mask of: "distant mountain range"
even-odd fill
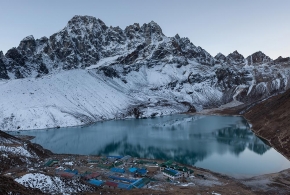
[[[239,101],[245,103],[250,103],[284,91],[290,87],[290,58],[284,58],[280,57],[274,60],[259,51],[245,58],[236,51],[226,56],[220,53],[213,57],[204,49],[196,46],[187,38],[181,38],[178,34],[173,37],[166,37],[159,25],[152,21],[141,26],[136,23],[125,28],[124,30],[118,27],[107,27],[103,21],[90,16],[74,16],[68,23],[65,28],[49,37],[44,37],[35,40],[33,36],[28,36],[21,41],[18,47],[8,50],[6,54],[0,53],[0,128],[5,130],[30,129],[86,124],[101,120],[134,116],[139,117],[146,117],[197,110],[214,107],[233,101]]]

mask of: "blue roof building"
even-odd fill
[[[89,183],[97,186],[101,186],[104,182],[100,180],[92,179],[91,180],[90,178]]]
[[[114,167],[110,169],[111,172],[120,173],[125,173],[125,170],[120,168],[119,168]]]
[[[138,169],[137,172],[139,175],[143,176],[147,174],[147,170],[144,168],[140,169]]]
[[[136,173],[137,169],[138,168],[133,167],[131,168],[129,168],[129,172],[132,173]]]

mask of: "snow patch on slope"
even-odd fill
[[[25,129],[40,129],[59,126],[72,126],[86,124],[95,121],[114,118],[115,114],[119,111],[125,109],[130,102],[130,98],[118,89],[112,87],[106,82],[106,78],[92,73],[85,70],[74,70],[72,71],[62,72],[61,74],[53,75],[35,79],[21,79],[12,81],[0,86],[1,95],[0,98],[0,116],[1,120],[0,124],[0,128],[4,130]]]
[[[81,184],[79,181],[73,180],[72,179],[69,183],[65,181],[58,177],[45,175],[40,173],[30,173],[18,178],[16,178],[15,181],[27,187],[36,188],[40,189],[42,192],[52,194],[74,194],[79,192],[88,191],[90,187],[86,186],[88,185]]]
[[[24,148],[20,146],[16,147],[8,146],[10,147],[6,146],[0,146],[0,152],[9,153],[11,153],[15,155],[29,157],[35,157],[35,155],[33,155],[28,151]]]

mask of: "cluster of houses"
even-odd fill
[[[119,177],[114,175],[110,175],[108,176],[108,180],[106,181],[101,180],[101,174],[97,172],[92,172],[94,173],[87,172],[80,174],[79,174],[77,170],[72,170],[68,169],[66,170],[58,170],[56,171],[56,175],[60,176],[60,177],[68,179],[82,179],[93,185],[98,186],[100,186],[106,188],[118,188],[125,189],[129,190],[135,188],[141,188],[143,187],[150,182],[150,179],[146,178],[130,179],[132,178]],[[121,173],[120,170],[119,170],[112,168],[111,173]]]
[[[193,170],[178,165],[172,161],[168,161],[159,165],[155,162],[143,161],[139,161],[133,160],[131,156],[109,156],[107,157],[103,157],[96,160],[88,160],[88,165],[95,165],[103,170],[104,167],[107,171],[105,173],[93,172],[89,172],[79,173],[78,170],[66,169],[61,170],[57,168],[55,170],[55,175],[63,178],[70,179],[80,179],[84,180],[88,183],[97,186],[105,188],[116,188],[125,189],[129,190],[135,188],[141,188],[147,185],[151,180],[149,176],[147,175],[148,171],[146,166],[155,166],[158,171],[158,166],[163,175],[165,179],[172,181],[179,180],[183,178],[188,177],[193,174]],[[59,164],[59,161],[55,159],[49,161],[44,165],[51,167]]]

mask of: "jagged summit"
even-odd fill
[[[244,56],[240,54],[236,49],[234,52],[230,53],[227,57],[227,62],[228,64],[239,65],[243,64],[245,61],[245,60]]]
[[[162,32],[162,29],[161,28],[156,22],[152,21],[147,24],[145,22],[142,26],[142,27],[149,26],[153,32],[157,32],[156,33],[164,35]]]
[[[24,41],[35,40],[33,35],[30,35],[28,36],[21,40]]]
[[[68,25],[80,23],[82,24],[86,24],[86,25],[94,23],[99,22],[103,24],[106,24],[103,21],[98,18],[92,17],[94,16],[83,15],[85,16],[81,15],[77,15],[73,16],[68,22]]]
[[[84,15],[74,15],[69,21],[70,23],[70,21],[85,20],[96,20],[96,18],[92,16]]]
[[[274,63],[278,63],[277,64],[281,63],[285,64],[283,63],[290,63],[290,57],[282,58],[284,57],[280,56],[278,58],[274,60]]]
[[[252,65],[266,63],[272,61],[272,59],[263,53],[264,52],[259,51],[257,52],[256,52],[246,58],[248,63],[248,65]]]
[[[237,56],[241,57],[242,56],[243,58],[243,55],[241,54],[236,50],[234,51],[228,55],[228,57],[231,56]]]
[[[226,61],[226,56],[221,53],[218,53],[214,58],[220,62],[221,63],[227,62]]]
[[[106,30],[108,28],[103,21],[94,17],[90,16],[81,16],[77,15],[72,18],[72,19],[68,21],[67,28],[74,28],[71,30],[79,28],[86,29],[91,29],[89,30],[95,29]]]

